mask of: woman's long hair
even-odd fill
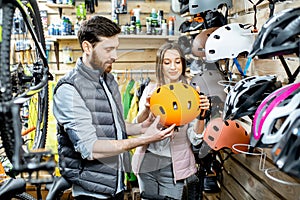
[[[184,83],[188,83],[187,82],[185,75],[186,67],[186,61],[183,52],[178,43],[174,42],[170,43],[166,43],[164,44],[158,49],[156,57],[156,77],[158,81],[158,85],[162,85],[166,84],[166,83],[163,72],[163,64],[164,56],[167,50],[172,50],[174,49],[178,51],[181,57],[182,69],[182,73],[179,79]]]

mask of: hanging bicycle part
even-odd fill
[[[50,151],[39,149],[45,147],[48,121],[48,81],[54,77],[50,74],[45,51],[45,42],[40,14],[36,0],[0,0],[0,50],[1,54],[0,59],[0,115],[1,123],[0,127],[1,137],[7,158],[12,162],[13,170],[17,173],[28,173],[26,177],[31,182],[37,183],[43,181],[47,182],[51,180],[42,180],[37,174],[34,178],[33,172],[38,172],[42,170],[53,172],[55,166],[54,157]],[[21,136],[22,131],[26,138]]]

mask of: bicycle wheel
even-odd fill
[[[32,142],[28,145],[30,150],[31,149],[44,148],[45,146],[47,133],[48,123],[48,115],[49,101],[48,97],[49,93],[48,88],[48,82],[45,82],[45,84],[41,91],[34,96],[30,99],[29,114],[29,121],[28,127],[23,126],[24,131],[23,132],[23,136],[25,132],[29,132],[25,130],[36,130],[31,132],[30,137]],[[36,35],[41,46],[45,53],[46,49],[43,27],[40,14],[38,6],[36,0],[28,0],[23,2],[27,9],[30,15],[30,20],[32,20],[32,24]],[[35,63],[42,62],[42,67],[48,71],[48,63],[47,65],[46,55],[42,55],[38,50],[36,50],[35,59]],[[34,77],[40,79],[42,77]],[[43,74],[37,74],[38,76]]]
[[[21,193],[23,194],[18,194],[14,197],[13,198],[13,199],[20,200],[36,200],[36,198],[29,194],[25,192]]]
[[[14,0],[3,0],[1,16],[3,20],[0,24],[0,50],[1,54],[0,59],[0,92],[1,114],[0,118],[2,122],[0,126],[1,137],[6,154],[9,160],[13,163],[13,156],[16,151],[20,151],[16,145],[16,137],[13,131],[13,123],[18,123],[22,131],[22,135],[26,135],[26,140],[30,141],[28,144],[28,150],[46,147],[45,146],[48,122],[48,66],[45,51],[45,42],[41,19],[37,4],[35,0],[20,1]],[[11,108],[11,104],[17,104],[20,109],[20,116],[13,119]]]
[[[0,197],[4,199],[17,200],[37,200],[37,199],[28,193],[24,192],[20,194],[7,194],[3,196]]]

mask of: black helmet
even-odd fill
[[[251,76],[241,80],[236,83],[234,87],[230,89],[225,101],[223,115],[223,119],[226,120],[230,119],[232,120],[237,119],[244,116],[254,114],[257,108],[263,99],[277,88],[281,87],[281,83],[277,79],[276,75],[267,75],[263,76]]]
[[[249,55],[251,57],[257,56],[260,58],[264,58],[295,53],[299,56],[299,51],[300,39],[298,35],[300,32],[300,7],[294,8],[284,10],[274,15],[263,25],[261,30],[258,35],[253,45],[253,47]]]
[[[225,5],[230,8],[232,7],[232,0],[190,0],[189,3],[189,8],[190,14],[194,14],[201,13],[205,11],[211,10],[212,11],[216,11],[220,6]]]

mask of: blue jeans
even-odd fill
[[[142,173],[139,173],[138,178],[138,180],[140,192],[144,192],[143,191],[147,194],[154,194],[164,196],[172,197],[172,198],[180,200],[182,196],[184,184],[184,180],[178,180],[175,185],[174,181],[174,177],[172,168],[172,164],[168,164],[168,165],[160,169],[156,169],[152,171],[148,170]],[[144,165],[148,165],[144,167],[148,168],[149,167],[149,163],[143,161],[144,162],[140,165],[142,170]],[[147,159],[147,156],[144,158]]]

